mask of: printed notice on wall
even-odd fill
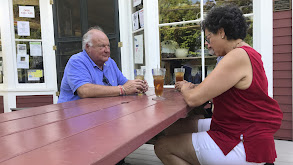
[[[41,76],[42,78],[43,76],[43,70],[37,69],[31,69],[27,70],[28,77],[28,81],[39,81]]]
[[[26,44],[17,44],[17,54],[22,54],[26,55],[27,53],[27,51]]]
[[[29,55],[25,54],[26,55],[22,54],[17,54],[17,68],[24,69],[28,69],[29,67]]]
[[[41,42],[30,42],[30,55],[33,56],[42,56],[42,53]]]
[[[17,25],[18,35],[21,36],[30,36],[30,26],[28,21],[17,21]]]
[[[19,17],[34,18],[35,18],[35,13],[34,6],[19,6]]]
[[[143,28],[144,26],[144,12],[142,8],[140,11],[139,9],[139,19],[140,27]]]
[[[138,14],[138,12],[136,12],[132,14],[133,20],[132,18],[133,22],[133,30],[137,30],[139,27]]]
[[[133,0],[133,7],[137,6],[137,5],[141,4],[141,0]]]
[[[135,51],[134,49],[135,60],[135,64],[143,64],[143,51],[144,47],[143,46],[143,35],[141,34],[142,35],[138,35],[134,36],[134,47]]]

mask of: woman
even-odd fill
[[[173,165],[194,164],[219,165],[258,164],[271,163],[275,162],[276,154],[273,134],[280,128],[282,117],[282,113],[277,102],[268,96],[268,84],[260,54],[242,40],[246,37],[247,26],[245,19],[241,11],[236,6],[223,6],[212,9],[202,23],[202,29],[205,33],[205,38],[208,48],[213,50],[215,55],[223,57],[216,67],[206,78],[202,83],[197,86],[186,81],[175,84],[175,87],[182,92],[185,100],[189,106],[194,107],[200,106],[209,100],[213,98],[214,108],[212,120],[206,119],[199,119],[197,124],[194,125],[195,128],[190,130],[190,133],[179,134],[171,136],[166,136],[158,140],[155,146],[155,152],[164,164]],[[199,131],[196,133],[191,133],[195,131]]]

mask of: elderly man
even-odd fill
[[[109,39],[100,27],[96,26],[89,29],[87,33],[83,37],[83,51],[79,53],[72,56],[69,60],[65,68],[64,74],[61,85],[61,91],[58,102],[59,103],[91,97],[97,97],[116,96],[130,94],[134,94],[142,91],[144,92],[148,90],[148,85],[146,81],[135,79],[137,80],[129,80],[125,78],[117,66],[114,60],[110,58],[110,46]]]

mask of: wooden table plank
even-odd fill
[[[82,103],[80,100],[75,101],[78,103],[72,104],[63,103],[61,104],[56,104],[28,109],[22,111],[10,113],[1,114],[2,119],[11,119],[1,122],[0,123],[0,137],[8,135],[13,133],[30,129],[35,127],[39,127],[44,125],[74,117],[88,113],[91,113],[95,111],[117,105],[121,104],[121,102],[130,102],[135,100],[138,98],[135,96],[127,96],[125,97],[117,97],[98,98],[81,99]],[[154,92],[151,91],[146,93],[147,96],[153,96]],[[28,115],[28,112],[32,112],[32,115]],[[34,113],[37,109],[39,113]],[[48,109],[53,109],[52,111],[48,111]],[[74,103],[72,100],[70,103]],[[61,107],[67,107],[65,108],[59,108]],[[76,109],[77,106],[80,109]],[[65,106],[61,105],[65,104]]]
[[[38,115],[40,115],[53,112],[62,110],[76,107],[81,106],[85,104],[89,104],[89,101],[87,100],[90,99],[98,99],[96,98],[90,98],[86,99],[82,99],[74,101],[71,101],[60,104],[54,104],[43,106],[30,108],[23,110],[13,112],[9,113],[5,113],[0,115],[0,123],[9,121],[13,120],[17,120],[23,118],[32,117]],[[99,99],[103,100],[107,103],[109,98],[116,99],[114,98],[120,99],[124,97],[107,97],[105,98],[99,98]],[[147,97],[148,96],[152,96],[155,94],[153,89],[146,92]],[[135,98],[136,97],[131,98],[134,100]]]
[[[91,128],[116,119],[142,109],[156,103],[156,102],[150,99],[153,97],[149,97],[145,95],[140,96],[130,96],[122,97],[119,101],[119,105],[109,107],[109,108],[100,109],[91,113],[86,113],[80,116],[72,118],[65,120],[61,120],[57,122],[51,123],[38,127],[24,131],[12,134],[5,136],[0,139],[0,146],[4,146],[0,152],[0,162],[8,159],[16,155],[27,152],[46,145],[73,135],[78,134],[78,133]],[[84,109],[94,108],[96,104],[93,100],[96,99],[87,99],[93,104],[87,104]],[[20,147],[13,147],[5,144],[15,144],[19,141],[20,141],[27,146],[20,145]],[[76,109],[72,108],[70,109],[72,112],[77,111],[82,111],[84,108],[77,107]],[[121,104],[121,102],[128,102],[128,104]],[[104,101],[102,98],[102,102],[101,105]],[[136,97],[136,99],[132,98]]]
[[[52,164],[56,165],[61,164],[109,164],[114,164],[137,148],[158,133],[181,117],[184,117],[190,109],[186,107],[186,104],[178,92],[170,92],[167,97],[166,101],[157,101],[143,109],[133,112],[101,125],[96,126],[74,135],[57,141],[53,143],[46,145],[16,156],[16,154],[0,164],[6,165],[11,164],[41,164],[43,165]],[[128,112],[131,107],[137,108],[142,106],[143,104],[132,105],[128,104],[122,104],[122,111],[126,111]],[[71,129],[77,127],[79,122],[86,119],[79,119],[80,121],[73,121]],[[30,141],[23,142],[23,139],[21,143],[28,144]],[[23,135],[26,137],[29,135]],[[4,146],[1,143],[0,146]]]
[[[23,131],[34,128],[60,121],[71,118],[90,113],[121,104],[121,102],[131,102],[137,99],[137,98],[133,96],[133,97],[129,96],[131,97],[116,97],[102,98],[99,103],[94,101],[98,99],[88,99],[78,106],[65,109],[60,109],[60,110],[27,117],[16,119],[18,120],[12,120],[0,123],[0,137],[4,136],[9,135],[16,132]],[[40,107],[39,112],[41,108],[42,107]]]

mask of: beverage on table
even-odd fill
[[[135,69],[134,73],[135,75],[135,79],[145,80],[144,79],[145,73],[146,72],[145,69]],[[143,92],[142,91],[138,94],[141,95]]]
[[[174,68],[174,70],[175,78],[176,82],[181,81],[185,80],[184,79],[185,68]]]
[[[152,68],[152,72],[154,81],[154,86],[155,90],[156,98],[153,98],[153,100],[161,100],[166,99],[162,97],[163,93],[164,80],[165,76],[166,69],[164,68],[154,68],[153,70]]]
[[[164,78],[164,76],[158,75],[154,76],[153,75],[154,82],[155,92],[156,96],[161,97],[163,93]]]
[[[135,79],[145,80],[144,79],[145,73],[145,69],[135,69]]]
[[[137,79],[144,80],[144,76],[140,75],[138,75],[134,78]]]

